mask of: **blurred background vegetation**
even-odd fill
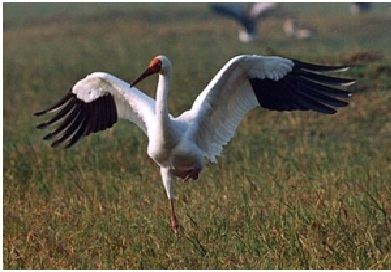
[[[390,92],[391,82],[391,18],[390,3],[375,3],[369,14],[350,16],[350,3],[284,3],[279,5],[277,13],[259,24],[260,39],[252,43],[240,43],[237,38],[238,26],[233,22],[212,14],[207,3],[169,4],[161,3],[4,3],[4,28],[4,170],[4,267],[8,269],[152,269],[181,268],[294,269],[298,268],[391,269],[391,96]],[[79,79],[94,71],[105,71],[129,81],[138,75],[152,57],[164,53],[172,60],[174,67],[172,90],[169,96],[170,111],[175,115],[190,107],[194,99],[227,60],[238,54],[280,55],[323,64],[350,64],[358,66],[345,74],[358,79],[350,105],[331,117],[309,112],[277,113],[261,109],[251,112],[238,128],[236,136],[225,149],[217,164],[205,169],[197,182],[186,184],[177,182],[178,214],[182,227],[180,237],[171,234],[168,222],[167,201],[163,191],[158,169],[146,154],[146,137],[135,127],[122,120],[112,129],[84,139],[71,150],[53,149],[41,139],[44,134],[34,128],[39,121],[32,117],[32,113],[57,100]],[[308,40],[292,40],[283,33],[282,26],[287,14],[314,28],[316,33]],[[150,79],[139,85],[150,97],[155,95],[156,79]]]

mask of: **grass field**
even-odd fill
[[[211,14],[207,4],[28,4],[4,3],[4,200],[4,269],[143,269],[190,268],[283,269],[310,268],[391,269],[391,17],[389,4],[375,4],[373,12],[366,16],[349,16],[349,4],[282,4],[281,9],[316,29],[316,36],[306,41],[291,40],[282,32],[283,16],[274,16],[261,25],[261,40],[251,44],[242,44],[237,39],[237,26],[232,22]],[[190,107],[193,100],[225,62],[233,56],[246,53],[289,56],[301,60],[329,64],[361,64],[345,74],[358,79],[350,105],[331,117],[310,112],[277,113],[259,109],[250,113],[242,122],[235,137],[225,149],[217,164],[206,167],[197,182],[177,185],[177,211],[182,227],[180,236],[176,237],[170,231],[167,199],[164,194],[158,169],[146,154],[146,137],[134,126],[122,120],[112,129],[84,139],[71,150],[53,149],[41,139],[45,133],[34,128],[39,121],[31,114],[60,98],[74,82],[93,71],[105,71],[131,81],[142,71],[152,56],[162,54],[169,56],[174,66],[172,90],[169,96],[170,111],[175,115]],[[150,96],[154,96],[156,79],[148,79],[139,86]]]

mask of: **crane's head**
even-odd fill
[[[169,73],[171,70],[171,63],[167,57],[165,56],[160,55],[155,57],[151,60],[149,65],[146,69],[131,85],[134,86],[145,78],[155,74],[157,73],[164,74]]]

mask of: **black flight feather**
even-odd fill
[[[34,116],[40,116],[50,111],[60,107],[61,106],[71,98],[76,95],[72,93],[72,87],[69,92],[60,100],[54,105],[50,107],[49,108],[39,112],[34,113]]]
[[[69,125],[80,113],[79,108],[80,110],[81,104],[82,103],[77,103],[75,107],[72,110],[66,117],[60,125],[52,132],[46,135],[43,139],[47,140],[51,138],[59,133],[69,126]]]
[[[63,134],[52,142],[51,146],[55,147],[66,141],[65,148],[69,148],[76,143],[83,137],[91,133],[95,133],[102,130],[112,127],[117,121],[117,113],[115,101],[113,96],[109,94],[99,97],[95,100],[88,103],[80,99],[70,90],[63,98],[50,108],[34,114],[35,116],[39,116],[56,109],[60,108],[58,112],[48,121],[38,125],[38,128],[44,128],[52,124],[57,125],[57,127],[51,132],[46,135],[43,139],[48,140],[61,133]]]
[[[331,76],[327,76],[319,74],[306,71],[301,71],[297,73],[302,77],[324,84],[329,85],[343,86],[346,84],[350,84],[354,83],[354,80],[349,78],[343,78]]]
[[[51,146],[54,147],[58,146],[60,144],[72,135],[79,126],[82,121],[84,120],[85,116],[84,117],[83,107],[81,107],[79,113],[75,119],[73,119],[72,123],[67,127],[62,136],[62,137],[53,142]]]
[[[250,83],[253,89],[255,95],[261,107],[267,108],[271,110],[285,111],[298,110],[311,110],[323,113],[331,114],[336,112],[335,108],[347,106],[348,103],[337,98],[348,98],[351,94],[343,89],[354,82],[354,79],[323,75],[319,72],[344,71],[349,67],[343,66],[325,66],[302,62],[294,60],[295,65],[290,73],[276,81],[271,79],[249,78]]]
[[[70,110],[74,107],[76,100],[76,99],[72,97],[66,105],[52,118],[47,122],[39,124],[37,127],[37,128],[42,129],[64,117],[65,115],[69,113]]]
[[[351,67],[347,66],[331,66],[321,65],[309,63],[304,62],[293,59],[289,59],[295,63],[295,67],[298,68],[304,69],[309,71],[320,72],[335,72],[347,70],[347,69]]]

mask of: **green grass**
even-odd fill
[[[272,17],[261,25],[261,40],[252,44],[242,44],[237,41],[237,26],[232,22],[210,14],[207,4],[59,4],[42,3],[38,4],[4,3],[4,268],[9,269],[120,269],[212,268],[283,269],[312,268],[391,269],[391,79],[391,40],[389,4],[376,4],[373,12],[367,16],[350,17],[348,4],[282,4],[281,8],[317,30],[316,36],[306,41],[289,40],[282,32],[283,17]],[[164,195],[158,169],[146,154],[146,137],[134,126],[122,120],[112,129],[84,139],[71,150],[53,149],[42,140],[43,132],[34,129],[39,120],[32,117],[32,113],[53,102],[65,93],[74,82],[93,71],[106,71],[130,81],[142,71],[152,56],[162,54],[169,56],[174,64],[173,88],[169,98],[170,111],[175,115],[188,108],[193,100],[225,62],[233,56],[243,53],[288,56],[303,60],[331,64],[363,64],[345,74],[358,79],[350,105],[331,117],[314,113],[277,113],[260,109],[250,113],[242,122],[235,137],[225,149],[217,164],[206,168],[197,182],[177,185],[177,211],[182,227],[180,236],[176,237],[170,231],[167,199]],[[156,80],[151,78],[139,86],[153,97]]]

